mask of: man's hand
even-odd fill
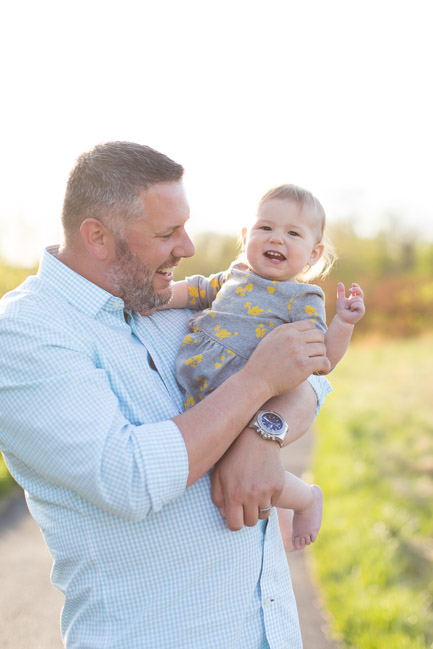
[[[261,380],[266,386],[269,391],[269,398],[281,394],[298,386],[310,375],[316,373],[327,373],[330,369],[330,364],[326,354],[326,348],[324,342],[324,335],[309,319],[279,326],[263,338],[252,354],[248,362],[240,372],[248,375],[256,380]]]
[[[215,466],[212,473],[212,499],[225,519],[230,530],[240,530],[244,524],[248,526],[254,526],[260,518],[265,518],[268,514],[259,516],[259,509],[263,509],[277,502],[284,485],[284,469],[282,465],[280,448],[278,442],[263,440],[254,430],[247,428],[239,436]]]

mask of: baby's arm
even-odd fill
[[[188,284],[186,280],[181,280],[183,281],[172,282],[170,286],[172,290],[172,296],[168,304],[158,309],[187,308],[188,304]]]
[[[195,310],[203,310],[210,307],[222,285],[226,280],[226,272],[220,272],[207,278],[200,275],[196,275],[189,277],[185,280],[171,283],[173,294],[168,304],[157,309],[188,308]]]
[[[346,298],[344,284],[339,281],[337,291],[336,314],[331,322],[325,335],[325,342],[327,350],[327,355],[331,364],[331,368],[334,368],[344,355],[349,344],[355,324],[362,318],[365,312],[365,307],[363,297],[363,292],[358,284],[353,283],[349,291],[350,295]]]
[[[321,524],[323,508],[323,497],[321,489],[316,485],[309,485],[293,474],[285,472],[285,485],[277,503],[280,528],[286,551],[303,548],[316,540]],[[294,510],[293,515],[285,512],[289,509]]]

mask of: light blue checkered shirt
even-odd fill
[[[65,596],[61,627],[67,649],[258,649],[262,647],[300,649],[301,643],[296,608],[275,510],[269,520],[237,532],[229,531],[211,499],[208,473],[187,490],[188,460],[183,438],[171,418],[181,412],[182,400],[173,371],[176,351],[187,330],[188,312],[178,310],[159,312],[144,318],[134,314],[125,322],[123,302],[83,278],[45,251],[38,274],[0,300],[0,446],[12,474],[26,491],[30,510],[43,532],[54,561],[52,582]],[[320,377],[312,377],[320,404],[328,390],[328,383]],[[159,371],[151,368],[150,357]]]

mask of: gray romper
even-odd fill
[[[190,319],[190,332],[184,339],[176,359],[177,380],[185,395],[185,408],[192,407],[231,375],[242,368],[261,339],[274,328],[279,325],[305,319],[313,320],[319,329],[326,331],[324,294],[321,288],[314,285],[265,279],[254,273],[244,263],[233,263],[227,271],[206,278],[198,275],[187,278],[188,288],[188,308],[201,311]]]

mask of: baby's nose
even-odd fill
[[[270,235],[270,241],[273,242],[283,243],[283,238],[282,234],[278,232],[272,231]]]

